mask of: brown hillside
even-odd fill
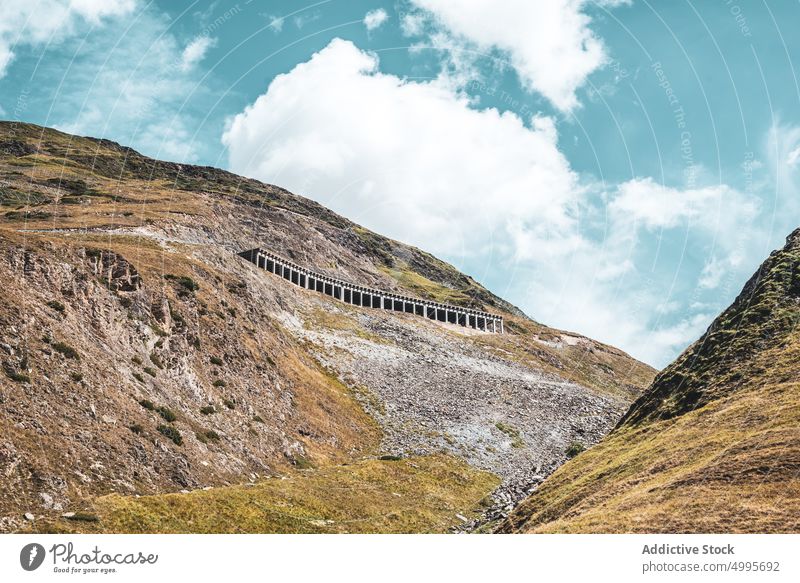
[[[275,187],[218,170],[152,160],[112,142],[77,137],[32,125],[0,123],[0,389],[0,531],[31,527],[22,514],[31,513],[37,525],[68,512],[103,514],[97,496],[160,495],[213,487],[225,504],[241,495],[221,487],[260,482],[270,476],[290,476],[264,490],[273,493],[280,483],[333,487],[346,471],[368,473],[392,502],[391,487],[407,472],[431,507],[414,519],[403,514],[403,529],[448,529],[489,493],[488,504],[508,505],[565,458],[564,449],[575,440],[588,445],[603,437],[655,373],[615,348],[538,324],[449,265],[424,252],[361,228],[318,204]],[[313,269],[365,285],[504,313],[512,333],[503,336],[475,333],[405,315],[356,308],[286,283],[236,256],[238,251],[263,246]],[[414,456],[436,470],[437,482],[416,475]],[[408,456],[408,465],[374,464],[377,455]],[[313,514],[298,497],[297,517]],[[439,493],[448,480],[468,485]],[[356,498],[346,507],[358,509],[358,489],[349,489]],[[410,512],[408,504],[398,502],[398,513]],[[263,529],[280,528],[265,518]]]

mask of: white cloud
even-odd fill
[[[388,13],[383,8],[368,11],[364,18],[364,24],[368,31],[371,31],[376,29],[383,25],[389,19]]]
[[[156,10],[144,10],[136,15],[136,22],[132,24],[127,18],[108,22],[103,34],[91,35],[85,42],[78,38],[68,40],[62,49],[53,52],[43,61],[37,74],[59,88],[58,94],[46,97],[52,100],[52,111],[46,123],[69,133],[109,138],[137,149],[148,155],[183,162],[196,161],[202,146],[201,139],[194,136],[190,107],[194,106],[203,111],[202,100],[209,91],[208,85],[196,85],[201,71],[192,67],[213,41],[204,36],[185,44],[170,32],[170,23]],[[67,67],[70,73],[63,77]]]
[[[669,287],[675,273],[643,274],[642,262],[651,270],[652,257],[641,258],[641,240],[673,233],[682,238],[687,228],[726,269],[741,257],[732,232],[743,231],[756,207],[748,196],[722,185],[687,189],[664,187],[644,177],[611,188],[608,193],[578,177],[557,147],[558,131],[551,117],[535,117],[528,126],[515,114],[492,109],[476,110],[464,94],[440,79],[420,83],[380,72],[377,57],[337,38],[309,60],[273,80],[265,93],[231,120],[222,140],[229,150],[229,169],[276,184],[311,198],[380,233],[417,245],[456,263],[546,324],[582,332],[620,347],[654,364],[664,364],[698,335],[711,319],[709,311],[677,313],[673,309],[677,300]],[[700,276],[702,257],[694,275]]]
[[[559,244],[570,240],[571,209],[580,193],[576,177],[556,147],[553,123],[542,117],[531,130],[515,115],[494,110],[477,111],[470,108],[466,98],[435,82],[415,83],[378,72],[377,58],[356,48],[352,43],[336,39],[306,63],[298,65],[290,73],[276,77],[266,93],[233,120],[224,137],[232,170],[271,181],[307,194],[394,237],[415,242],[442,253],[460,253],[463,248],[488,248],[497,237],[508,238],[511,234],[533,246],[546,246],[556,252]]]
[[[474,0],[460,3],[449,0],[411,0],[415,6],[432,14],[440,25],[458,37],[484,51],[498,49],[505,53],[525,86],[542,94],[560,110],[569,111],[578,105],[576,90],[584,84],[589,75],[607,62],[608,58],[602,42],[590,28],[591,21],[584,10],[589,0],[508,0],[501,2],[490,0]],[[421,27],[420,21],[406,17],[402,25],[409,35],[419,34]],[[623,0],[608,0],[599,4],[609,7],[627,3]]]
[[[4,76],[19,46],[30,46],[58,42],[77,33],[82,24],[98,25],[105,18],[121,16],[132,12],[136,5],[136,0],[40,0],[36,3],[29,0],[4,0],[2,8],[3,13],[0,19],[0,79]]]
[[[422,13],[416,12],[411,12],[403,15],[401,19],[401,31],[405,36],[412,37],[421,35],[425,29],[425,17]]]
[[[185,72],[191,70],[196,65],[203,60],[208,50],[216,46],[216,39],[206,36],[199,36],[190,42],[185,48],[181,56],[181,70]]]
[[[267,15],[268,21],[269,19],[268,27],[276,34],[281,32],[283,28],[284,22],[284,18],[277,16]]]
[[[700,188],[684,189],[671,188],[657,183],[650,177],[633,179],[620,185],[616,196],[610,206],[610,210],[618,217],[627,221],[640,222],[646,228],[650,230],[675,227],[682,223],[690,224],[694,227],[715,229],[719,226],[723,232],[727,232],[726,225],[731,228],[757,215],[758,208],[755,200],[723,184]]]
[[[321,12],[315,11],[310,13],[298,14],[294,16],[292,20],[297,29],[300,30],[310,23],[319,20],[322,16]]]

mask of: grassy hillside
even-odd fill
[[[736,300],[711,326],[708,331],[656,379],[651,387],[636,401],[615,430],[600,443],[561,467],[510,516],[500,531],[509,532],[800,532],[800,307],[800,229],[788,237],[786,247],[770,255]]]
[[[98,504],[103,496],[157,496],[211,488],[222,497],[237,495],[236,485],[304,471],[298,478],[330,484],[366,467],[387,489],[404,474],[424,498],[433,483],[415,478],[412,462],[393,465],[372,463],[389,450],[409,456],[449,454],[436,487],[454,491],[448,511],[469,512],[475,501],[489,494],[486,474],[462,467],[452,456],[479,461],[478,467],[522,482],[562,461],[568,442],[580,438],[588,445],[601,438],[656,372],[617,349],[536,323],[456,269],[425,252],[375,234],[309,200],[273,186],[216,169],[155,161],[117,144],[25,124],[0,123],[0,441],[0,532],[33,527],[22,516],[32,514],[37,522]],[[411,316],[359,309],[289,285],[242,260],[236,253],[260,245],[332,276],[375,287],[504,313],[511,335],[474,334]],[[526,447],[514,448],[496,423],[521,424],[525,418],[537,420],[524,427]],[[459,409],[472,399],[492,413],[474,420]],[[564,419],[541,432],[542,411],[554,408]],[[352,508],[368,504],[367,491],[350,488]],[[389,513],[406,503],[396,496],[378,497]],[[432,519],[418,522],[420,529],[437,529],[443,523]],[[361,378],[345,364],[368,363]],[[433,361],[442,374],[432,383]],[[486,371],[503,370],[502,379]]]

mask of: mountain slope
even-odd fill
[[[656,378],[653,384],[633,405],[608,438],[560,468],[506,520],[500,531],[510,532],[800,532],[800,308],[800,228],[789,236],[785,247],[771,254],[732,304],[712,324],[706,333]]]
[[[509,506],[565,459],[565,449],[576,440],[589,446],[603,436],[652,378],[654,371],[613,347],[538,324],[449,265],[424,252],[361,228],[318,204],[275,187],[218,170],[152,160],[112,142],[73,136],[27,124],[0,123],[0,311],[0,530],[22,529],[24,512],[50,519],[68,511],[101,513],[103,495],[153,495],[258,482],[270,476],[307,476],[314,484],[342,476],[334,467],[385,472],[376,482],[390,487],[392,472],[413,471],[412,465],[369,464],[379,455],[436,456],[441,479],[474,483],[445,504],[449,513],[445,520],[431,480],[417,480],[420,488],[431,488],[430,512],[421,512],[416,529],[437,531],[461,523],[455,514],[468,513],[489,493],[489,505]],[[407,315],[355,308],[314,292],[297,288],[239,258],[238,251],[262,246],[312,269],[360,284],[503,313],[511,335],[483,334]]]

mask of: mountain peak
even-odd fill
[[[712,400],[726,396],[746,382],[763,374],[767,365],[762,357],[769,349],[781,345],[797,327],[800,316],[800,229],[796,229],[788,236],[784,247],[771,253],[745,285],[735,300],[710,326],[707,331],[669,366],[658,374],[652,386],[633,405],[619,425],[635,425],[649,419],[668,419],[702,406]]]

